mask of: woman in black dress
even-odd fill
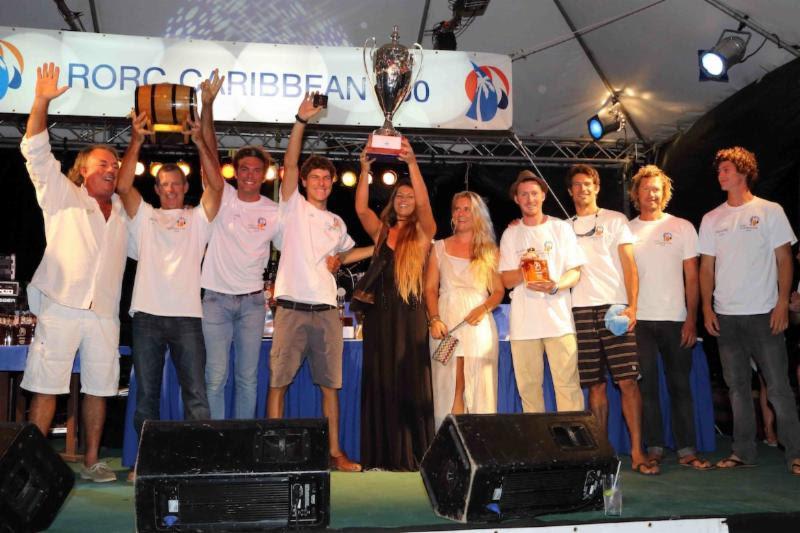
[[[368,176],[372,160],[362,152],[360,179],[356,193],[356,211],[363,227],[377,245],[373,262],[384,265],[371,288],[375,295],[374,303],[365,313],[363,329],[363,352],[361,414],[361,462],[364,468],[377,468],[399,471],[416,471],[434,435],[430,356],[427,343],[427,320],[422,299],[424,266],[436,228],[426,187],[412,149],[407,140],[403,139],[402,150],[398,157],[408,165],[410,180],[399,181],[379,218],[368,206]]]

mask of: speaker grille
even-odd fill
[[[281,520],[288,521],[289,499],[289,483],[286,478],[267,482],[230,483],[223,486],[217,483],[194,482],[181,485],[179,489],[181,504],[180,514],[184,523],[214,523],[234,521],[245,522],[255,522],[265,520]]]
[[[501,509],[549,507],[580,503],[582,499],[586,470],[569,470],[509,473],[503,479],[503,490],[500,502]]]

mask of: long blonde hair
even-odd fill
[[[476,280],[490,292],[494,289],[494,277],[497,271],[498,251],[494,229],[487,206],[480,196],[470,191],[462,191],[454,195],[451,204],[451,214],[458,199],[465,198],[469,201],[469,208],[472,216],[473,230],[470,258],[470,268]]]
[[[423,272],[426,259],[426,236],[420,224],[415,210],[399,230],[395,248],[394,278],[398,293],[406,304],[413,297],[420,300],[423,289]],[[399,221],[394,207],[394,199],[400,187],[406,186],[413,189],[409,180],[400,180],[395,187],[386,206],[381,213],[380,219],[387,228],[393,227]]]

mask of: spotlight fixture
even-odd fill
[[[398,177],[397,173],[393,170],[387,170],[382,173],[382,180],[385,185],[390,186],[394,185],[397,181]]]
[[[188,177],[191,173],[192,170],[190,165],[186,162],[181,160],[176,163],[178,167],[182,170],[184,176]]]
[[[149,173],[154,177],[156,177],[163,164],[159,162],[152,162],[149,167]]]
[[[145,168],[144,164],[140,161],[139,160],[136,164],[135,169],[135,176],[140,176],[145,172]]]
[[[221,172],[222,176],[226,179],[232,179],[235,175],[235,169],[231,163],[224,163],[221,168]]]
[[[357,180],[356,173],[352,170],[347,170],[341,174],[341,179],[342,185],[348,187],[352,187],[356,184]]]
[[[587,121],[588,129],[591,137],[595,140],[599,140],[607,134],[621,130],[625,125],[625,118],[621,110],[618,102],[612,101],[599,111]]]
[[[277,165],[273,163],[269,167],[266,174],[265,179],[267,181],[274,181],[278,175],[278,169]]]
[[[370,186],[373,182],[373,173],[370,171],[368,174],[368,184],[370,184]]]
[[[751,34],[747,32],[728,30],[724,30],[713,48],[709,50],[698,50],[699,70],[699,81],[728,81],[727,71],[735,65],[744,61],[746,50]]]

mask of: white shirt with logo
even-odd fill
[[[577,236],[594,231],[592,235],[577,238],[577,242],[582,249],[587,260],[581,271],[580,281],[572,290],[572,307],[584,307],[611,304],[628,304],[618,247],[625,244],[633,244],[634,238],[629,228],[627,219],[621,212],[600,208],[599,213],[575,218],[570,221]]]
[[[238,198],[237,190],[227,182],[224,187],[220,209],[211,226],[212,231],[202,268],[201,287],[221,293],[234,295],[251,293],[263,289],[263,272],[269,259],[270,243],[280,228],[279,223],[278,204],[262,196],[255,202],[244,202]]]
[[[520,260],[529,248],[534,248],[538,256],[547,260],[550,279],[557,282],[566,271],[584,265],[585,257],[569,224],[562,220],[549,217],[544,223],[534,226],[520,224],[508,227],[501,236],[499,268],[500,272],[516,270],[520,267]],[[512,290],[509,324],[509,339],[514,340],[523,340],[556,337],[575,332],[571,309],[571,298],[569,290],[562,290],[552,295],[528,289],[521,283]]]
[[[755,197],[750,201],[739,207],[730,206],[725,202],[704,216],[700,228],[698,250],[699,254],[715,256],[714,311],[720,314],[735,315],[768,314],[775,306],[778,298],[777,271],[775,249],[785,244],[795,244],[797,240],[782,207],[776,203]]]
[[[635,237],[634,252],[639,278],[639,288],[637,310],[637,319],[656,321],[685,321],[687,314],[683,265],[683,261],[697,256],[697,233],[693,225],[687,220],[664,213],[660,219],[652,221],[646,221],[638,217],[630,221],[629,225]]]
[[[327,267],[326,257],[352,249],[355,243],[347,233],[347,228],[341,217],[327,210],[320,210],[306,200],[296,189],[287,201],[280,204],[282,224],[282,237],[277,244],[282,246],[275,287],[276,298],[289,300],[302,303],[336,305],[336,280]]]
[[[136,216],[128,222],[132,248],[134,252],[133,258],[138,260],[130,311],[132,317],[137,311],[160,316],[203,318],[200,294],[201,261],[212,230],[202,204],[197,207],[165,210],[155,208],[141,200]]]
[[[23,137],[21,150],[43,214],[46,243],[44,254],[28,287],[29,306],[37,314],[42,294],[61,305],[77,309],[89,309],[104,318],[118,319],[122,279],[126,261],[128,238],[125,213],[120,199],[115,193],[111,199],[111,212],[107,221],[96,200],[89,195],[85,187],[76,185],[61,173],[61,164],[52,154],[47,130],[30,137]]]

